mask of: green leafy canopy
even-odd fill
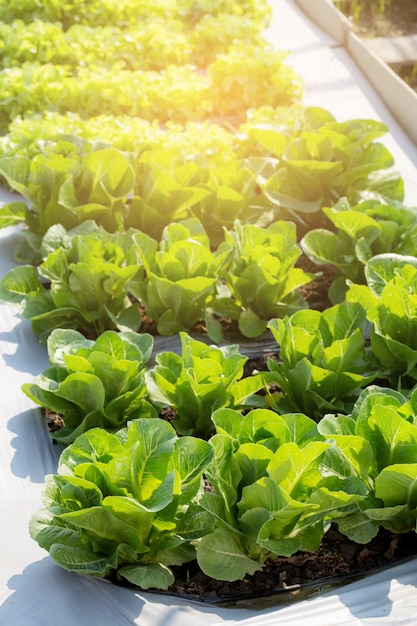
[[[92,428],[100,427],[110,432],[116,432],[129,421],[141,417],[156,417],[157,413],[149,401],[145,379],[146,365],[152,353],[153,339],[149,334],[139,334],[129,331],[118,332],[108,331],[103,333],[94,341],[86,339],[82,334],[74,330],[56,329],[49,336],[47,344],[51,366],[30,383],[23,384],[22,389],[25,394],[46,410],[60,415],[64,423],[63,427],[53,433],[53,438],[64,446],[73,442],[76,437]]]
[[[264,385],[263,375],[255,373],[251,376],[244,376],[244,366],[248,358],[239,352],[239,346],[235,344],[221,347],[213,346],[191,338],[188,334],[180,332],[182,355],[171,352],[162,352],[156,355],[156,365],[147,372],[146,379],[151,400],[157,407],[171,407],[175,409],[175,416],[172,422],[178,433],[208,438],[215,429],[211,418],[214,410],[221,407],[245,408],[262,404],[262,397],[256,394]]]
[[[167,589],[175,578],[169,566],[178,565],[196,558],[192,542],[212,529],[212,519],[196,505],[196,496],[202,488],[202,473],[213,457],[210,445],[202,440],[185,437],[178,439],[173,429],[166,421],[157,419],[135,419],[126,429],[113,434],[107,432],[102,428],[94,428],[77,438],[61,455],[57,475],[48,475],[44,492],[45,508],[35,512],[30,521],[30,535],[43,548],[48,550],[53,560],[64,569],[86,575],[91,574],[101,577],[108,577],[116,573],[132,583],[145,588]]]

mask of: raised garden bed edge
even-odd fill
[[[335,39],[337,43],[345,48],[369,81],[400,125],[410,139],[417,145],[417,126],[414,122],[417,118],[417,93],[408,85],[378,56],[371,50],[366,41],[354,33],[350,22],[337,8],[331,0],[294,0],[295,4],[319,27]]]

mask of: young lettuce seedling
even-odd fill
[[[234,250],[233,259],[229,268],[223,275],[225,283],[222,294],[214,300],[212,307],[215,313],[237,319],[240,330],[245,337],[257,337],[265,331],[269,320],[276,317],[283,317],[290,312],[308,306],[300,293],[300,287],[309,282],[315,276],[293,266],[302,252],[297,244],[295,224],[288,222],[276,222],[265,228],[248,224],[242,225],[239,221],[235,221],[233,230],[224,232],[226,241],[232,245]]]
[[[35,402],[51,412],[59,414],[63,418],[64,426],[53,433],[53,438],[64,446],[74,441],[77,436],[94,427],[100,427],[111,432],[117,431],[129,421],[141,417],[157,417],[157,413],[149,402],[145,380],[145,369],[152,352],[153,340],[151,336],[127,331],[118,333],[113,331],[104,332],[96,341],[88,340],[80,333],[74,330],[56,329],[50,335],[47,344],[51,366],[31,382],[22,386],[23,392]]]
[[[364,309],[371,326],[370,340],[372,352],[380,369],[380,378],[390,381],[394,388],[403,389],[412,389],[417,381],[417,260],[415,256],[394,254],[381,254],[370,259],[365,268],[366,285],[357,285],[350,282],[346,298],[352,303],[359,303]]]
[[[22,318],[31,320],[33,331],[44,344],[53,330],[59,328],[72,328],[94,339],[107,330],[139,330],[142,320],[138,306],[129,299],[129,283],[143,273],[142,265],[131,249],[131,231],[120,233],[109,233],[89,221],[69,232],[59,225],[51,228],[42,240],[42,247],[45,257],[37,270],[31,265],[18,266],[9,271],[0,282],[0,300],[20,304]]]
[[[301,246],[305,254],[316,264],[332,264],[338,271],[329,291],[329,297],[333,303],[341,302],[345,297],[348,280],[361,284],[366,283],[365,274],[365,265],[375,255],[394,252],[400,254],[415,255],[417,251],[416,239],[417,229],[416,213],[410,209],[380,203],[376,200],[368,200],[351,207],[347,199],[343,198],[333,207],[324,207],[322,210],[337,230],[313,229],[306,234],[301,241]]]
[[[159,408],[170,406],[175,409],[176,415],[172,422],[178,433],[185,435],[192,435],[207,438],[212,434],[214,427],[211,417],[214,410],[221,407],[241,408],[265,405],[264,398],[255,393],[265,386],[263,377],[260,373],[244,377],[244,366],[249,358],[239,353],[239,345],[232,345],[220,347],[208,345],[193,339],[185,333],[180,333],[182,352],[181,356],[173,352],[162,352],[156,356],[156,366],[147,372],[147,384],[151,400]]]
[[[344,302],[321,312],[311,309],[298,312],[282,320],[278,319],[271,320],[268,325],[279,346],[279,363],[269,357],[268,364],[269,371],[268,382],[275,382],[281,391],[270,396],[270,400],[279,412],[300,411],[313,418],[319,420],[325,413],[335,411],[348,413],[352,407],[360,390],[374,379],[377,372],[372,366],[365,340],[365,331],[366,319],[365,310],[357,303],[348,303]]]

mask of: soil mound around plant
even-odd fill
[[[308,597],[347,584],[408,559],[417,554],[417,534],[413,532],[404,534],[394,534],[382,528],[372,541],[366,544],[359,544],[349,540],[333,524],[324,537],[320,547],[316,552],[297,552],[291,557],[280,557],[266,561],[262,570],[239,581],[231,582],[219,581],[206,576],[195,562],[173,567],[176,582],[166,591],[156,590],[147,590],[155,593],[178,597],[191,602],[222,606],[230,608],[240,606],[255,609],[262,609],[269,606],[303,600]],[[128,583],[124,584],[123,580],[109,581],[124,586],[133,587]]]

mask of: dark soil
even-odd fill
[[[412,34],[417,34],[417,0],[333,0],[338,9],[351,19],[355,32],[364,37],[394,37]]]
[[[155,589],[154,592],[178,596],[189,600],[226,606],[240,605],[259,609],[269,605],[301,600],[307,597],[350,582],[417,554],[417,536],[415,532],[401,535],[390,533],[382,528],[378,534],[371,542],[365,545],[352,542],[338,532],[337,527],[333,525],[326,534],[319,549],[315,552],[298,552],[290,557],[281,557],[266,561],[262,570],[242,580],[231,582],[224,582],[213,579],[203,574],[195,562],[172,568],[177,580],[165,593]]]
[[[316,276],[312,281],[301,287],[301,294],[308,304],[309,308],[321,311],[333,306],[328,297],[328,291],[332,283],[336,276],[337,272],[336,268],[330,264],[320,265],[316,264],[303,254],[297,261],[297,267],[301,268],[306,272],[316,274]]]
[[[417,91],[417,62],[413,67],[407,66],[400,69],[398,73],[402,80],[407,84],[415,91]]]

